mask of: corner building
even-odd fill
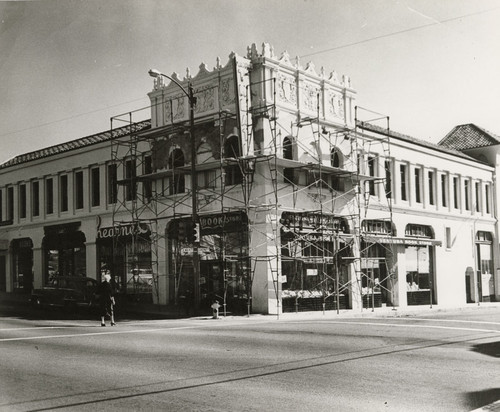
[[[10,292],[28,292],[58,274],[84,275],[96,278],[108,270],[122,298],[206,309],[217,299],[229,313],[278,313],[294,311],[354,309],[417,305],[461,306],[471,302],[487,302],[499,299],[497,203],[496,178],[499,138],[473,125],[458,126],[436,145],[391,131],[389,117],[355,106],[356,93],[348,77],[292,61],[286,52],[277,55],[269,44],[249,47],[245,57],[232,53],[224,64],[219,58],[211,71],[202,63],[196,75],[156,75],[150,93],[150,121],[135,121],[133,112],[111,118],[111,130],[14,158],[0,166],[1,221],[0,232],[0,288]]]

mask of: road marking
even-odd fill
[[[124,330],[117,330],[75,334],[55,335],[43,335],[27,337],[4,338],[0,338],[0,342],[19,341],[42,339],[55,339],[79,337],[105,335],[113,335],[135,333],[150,333],[162,331],[162,332],[169,331],[178,330],[199,329],[213,326],[213,323],[204,325],[199,324],[195,325],[174,327],[166,327],[150,329]],[[218,326],[236,326],[247,325],[250,323],[241,323],[223,324],[219,323]],[[67,326],[59,328],[70,328],[74,329],[74,327]],[[14,331],[19,329],[12,328],[8,331]],[[251,324],[262,323],[260,322],[254,322]],[[37,327],[32,329],[38,329]]]
[[[32,330],[51,329],[61,329],[68,328],[71,326],[47,326],[43,327],[22,327],[16,328],[18,327],[8,328],[4,328],[0,329],[0,331],[13,331]]]
[[[378,326],[382,326],[408,328],[421,328],[440,329],[449,330],[472,331],[477,332],[496,333],[500,333],[500,330],[490,329],[469,328],[461,327],[442,326],[434,325],[415,325],[409,324],[405,325],[377,322],[366,322],[344,321],[330,321],[325,320],[321,323],[342,324],[357,325]],[[296,321],[292,323],[303,323]]]
[[[440,319],[418,318],[413,318],[412,316],[411,320],[439,322],[462,323],[483,324],[500,325],[500,322],[483,321],[465,320],[444,319]],[[394,320],[410,320],[409,318],[394,318]]]
[[[222,327],[225,326],[238,326],[251,325],[266,323],[272,323],[275,321],[269,320],[264,321],[258,320],[253,322],[223,323],[215,323],[199,324],[184,326],[143,329],[119,330],[94,332],[57,335],[43,335],[27,337],[0,338],[0,342],[19,341],[23,341],[41,339],[55,339],[105,335],[113,335],[137,333],[150,333],[180,330],[199,329],[216,326]],[[491,333],[500,334],[500,330],[490,329],[458,327],[436,325],[400,324],[392,323],[338,320],[338,321],[322,319],[315,320],[311,319],[308,322],[336,324],[375,326],[384,326],[396,328],[409,328],[453,330],[459,331]],[[75,326],[56,326],[52,327],[14,328],[0,330],[12,331],[23,330],[56,329],[75,328]],[[305,323],[296,319],[291,321],[286,321],[286,323]],[[435,321],[432,319],[415,319],[421,321]],[[476,323],[499,324],[494,322],[475,322]],[[82,325],[81,328],[88,328],[89,326]],[[465,322],[474,322],[472,321],[462,321]],[[407,320],[416,320],[412,318]]]

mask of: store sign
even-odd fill
[[[113,227],[109,227],[99,228],[97,232],[97,238],[103,239],[108,238],[119,237],[123,237],[137,235],[147,235],[150,231],[148,225],[142,223],[138,224],[131,224],[124,225],[117,225]]]
[[[246,230],[247,223],[247,219],[245,214],[240,212],[236,212],[232,213],[227,213],[205,216],[200,216],[200,224],[201,230],[203,234],[207,234],[219,232],[223,231],[228,232],[234,232],[239,231]]]
[[[441,246],[442,242],[437,240],[431,239],[407,238],[390,237],[374,236],[363,236],[363,240],[366,241],[384,244],[399,244],[413,246]]]
[[[192,256],[194,251],[194,249],[189,247],[185,247],[181,248],[181,255],[186,256]]]
[[[336,231],[344,233],[349,233],[348,223],[345,218],[328,214],[309,212],[303,212],[297,213],[284,211],[281,216],[280,222],[284,227],[293,228],[295,232],[305,229],[312,229],[319,230],[317,229]]]

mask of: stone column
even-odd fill
[[[266,222],[254,222],[250,232],[252,232],[250,248],[253,252],[252,257],[253,282],[252,283],[252,308],[253,312],[270,314],[280,314],[282,311],[281,298],[281,283],[278,282],[281,272],[280,268],[278,251],[272,239],[273,236],[271,226]],[[263,212],[266,217],[268,213]]]
[[[86,255],[86,276],[90,277],[100,282],[100,268],[98,268],[97,255],[97,245],[95,241],[85,241]]]
[[[33,288],[41,288],[45,282],[43,278],[43,270],[45,266],[43,255],[43,249],[40,243],[39,245],[33,246]]]
[[[395,249],[396,253],[397,269],[395,276],[396,285],[395,292],[398,296],[398,306],[401,308],[405,308],[408,306],[407,301],[407,293],[406,270],[406,266],[405,245],[397,245]]]

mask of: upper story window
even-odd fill
[[[465,210],[469,211],[470,209],[470,201],[471,201],[470,197],[471,193],[470,186],[470,181],[467,179],[465,179],[464,182],[464,204]]]
[[[390,199],[391,197],[392,199],[392,160],[388,159],[384,161],[385,177],[385,189],[386,197]]]
[[[143,161],[143,174],[145,175],[149,175],[153,173],[152,155],[145,155]],[[151,180],[147,180],[143,182],[143,194],[144,198],[148,203],[152,198],[152,182]]]
[[[39,181],[33,181],[32,184],[32,216],[35,217],[39,216],[40,212],[40,186]]]
[[[175,148],[170,154],[168,164],[169,169],[173,170],[173,176],[167,179],[168,181],[168,193],[171,195],[185,192],[185,178],[184,174],[176,170],[180,167],[184,166],[185,163],[184,154],[181,149]]]
[[[224,168],[225,172],[225,185],[233,185],[242,183],[243,177],[238,160],[240,156],[240,149],[239,138],[234,135],[229,137],[226,141],[224,145],[224,158],[229,159],[234,159],[232,164],[230,164]]]
[[[91,207],[95,207],[100,205],[100,171],[99,167],[95,167],[91,169]]]
[[[293,160],[293,146],[290,137],[285,137],[283,140],[283,158],[286,159]]]
[[[331,163],[332,167],[338,168],[342,168],[343,166],[343,159],[342,154],[338,148],[334,147],[331,151]],[[341,177],[337,176],[333,175],[335,176],[332,176],[332,189],[340,191],[344,190],[343,184],[343,180]]]
[[[59,190],[60,194],[60,209],[63,213],[64,212],[68,211],[69,204],[68,203],[68,176],[66,175],[61,175],[60,178],[59,182],[60,186]]]
[[[22,218],[26,218],[27,208],[27,201],[26,184],[21,184],[19,187],[19,216],[22,220]]]
[[[447,175],[443,174],[441,176],[441,205],[444,207],[448,207],[448,179]]]
[[[480,182],[475,182],[475,210],[476,212],[480,212],[481,210],[481,197]]]
[[[107,164],[107,200],[108,204],[116,204],[118,197],[118,186],[117,179],[118,181],[117,174],[118,170],[117,168],[117,164]]]
[[[84,196],[83,171],[77,171],[75,174],[75,208],[78,209],[83,209],[84,205]]]
[[[368,156],[367,162],[368,174],[372,178],[376,177],[376,167],[377,163],[376,160],[377,160],[375,156]],[[375,181],[371,178],[368,182],[368,190],[370,195],[374,196],[375,194]]]
[[[7,220],[9,221],[13,221],[14,217],[14,187],[11,186],[7,188]]]
[[[459,204],[460,199],[460,195],[459,178],[457,177],[453,177],[453,207],[458,210],[460,203]]]
[[[283,157],[284,159],[293,160],[293,148],[291,139],[289,137],[285,137],[283,141]],[[284,182],[287,183],[295,183],[295,176],[294,169],[292,168],[284,168],[283,172],[284,176]]]
[[[429,204],[431,205],[435,205],[435,193],[436,187],[435,189],[436,184],[435,179],[435,172],[433,171],[428,171],[428,194]]]
[[[490,186],[491,185],[487,184],[485,186],[485,212],[488,214],[490,214],[490,199],[491,195],[490,190]]]
[[[46,214],[51,215],[54,211],[54,189],[53,180],[52,178],[48,178],[45,182],[45,192],[46,197],[45,201],[46,205]]]
[[[136,199],[136,163],[135,159],[129,159],[125,161],[125,177],[126,181],[125,188],[125,201],[131,201]]]
[[[408,200],[407,183],[407,165],[401,163],[400,168],[400,182],[401,196],[401,200],[406,201]]]
[[[414,181],[415,197],[415,201],[418,203],[422,203],[422,198],[421,194],[422,190],[421,189],[422,185],[421,178],[421,169],[419,168],[415,168],[414,171]]]

